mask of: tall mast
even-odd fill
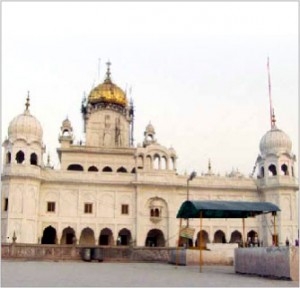
[[[274,111],[272,103],[271,88],[271,81],[270,72],[269,57],[267,59],[268,80],[268,84],[269,96],[270,112],[270,120],[271,130],[274,127],[275,123],[275,121],[273,121],[273,117]]]

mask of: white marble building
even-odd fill
[[[61,164],[59,169],[53,169],[49,163],[42,163],[45,150],[43,140],[43,128],[39,122],[30,112],[28,97],[25,111],[10,122],[8,129],[8,135],[3,144],[4,158],[2,179],[2,232],[2,242],[12,242],[13,234],[20,243],[45,243],[70,244],[74,241],[79,244],[113,245],[162,246],[173,246],[177,244],[179,221],[176,217],[178,209],[187,196],[187,176],[176,174],[176,151],[172,148],[168,149],[157,142],[154,127],[150,124],[145,128],[143,145],[136,147],[132,146],[134,109],[132,103],[128,103],[126,94],[111,81],[109,64],[104,82],[93,89],[81,105],[86,137],[85,142],[78,145],[73,143],[73,131],[71,122],[67,119],[62,122],[59,140],[60,146],[57,150]],[[214,175],[209,165],[208,172],[189,181],[189,200],[202,200],[269,201],[279,206],[281,210],[276,221],[276,229],[281,245],[285,243],[287,237],[292,244],[298,237],[298,205],[297,201],[298,185],[294,170],[295,160],[290,139],[283,131],[277,128],[273,118],[273,128],[264,135],[260,142],[260,152],[257,159],[257,175],[252,178],[245,177],[238,173],[222,176]],[[205,240],[211,243],[230,243],[240,241],[242,230],[242,219],[204,219]],[[262,241],[264,245],[271,245],[274,232],[272,225],[273,218],[270,214],[246,219],[246,227],[247,239],[253,242]],[[189,245],[196,245],[199,223],[195,220],[190,220],[190,226],[195,228],[194,238]]]

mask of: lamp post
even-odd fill
[[[197,174],[194,170],[190,175],[188,179],[187,180],[187,200],[189,200],[189,182],[193,180],[197,175]],[[187,219],[187,227],[189,227],[189,219]]]
[[[189,200],[189,182],[195,178],[197,174],[194,170],[190,175],[188,179],[187,180],[187,200]]]

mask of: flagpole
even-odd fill
[[[267,62],[268,78],[268,87],[269,95],[270,111],[270,118],[271,130],[273,127],[272,114],[273,110],[272,105],[271,88],[271,81],[270,72],[269,57],[267,58]]]

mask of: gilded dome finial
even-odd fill
[[[27,96],[25,105],[26,109],[26,111],[29,111],[30,101],[30,94],[29,96],[30,92],[28,90],[28,95]]]
[[[275,123],[276,123],[275,113],[274,112],[274,108],[271,110],[273,110],[272,113],[272,128],[275,128],[276,127]]]
[[[107,65],[107,69],[105,82],[110,81],[111,81],[110,74],[111,76],[110,68],[111,62],[109,61],[105,64]]]
[[[123,90],[118,87],[117,85],[112,82],[111,77],[110,67],[111,63],[109,60],[106,64],[107,66],[106,77],[103,83],[94,88],[93,88],[88,97],[88,103],[93,104],[102,103],[111,104],[115,104],[124,107],[128,106],[127,105],[127,100],[126,95]]]

